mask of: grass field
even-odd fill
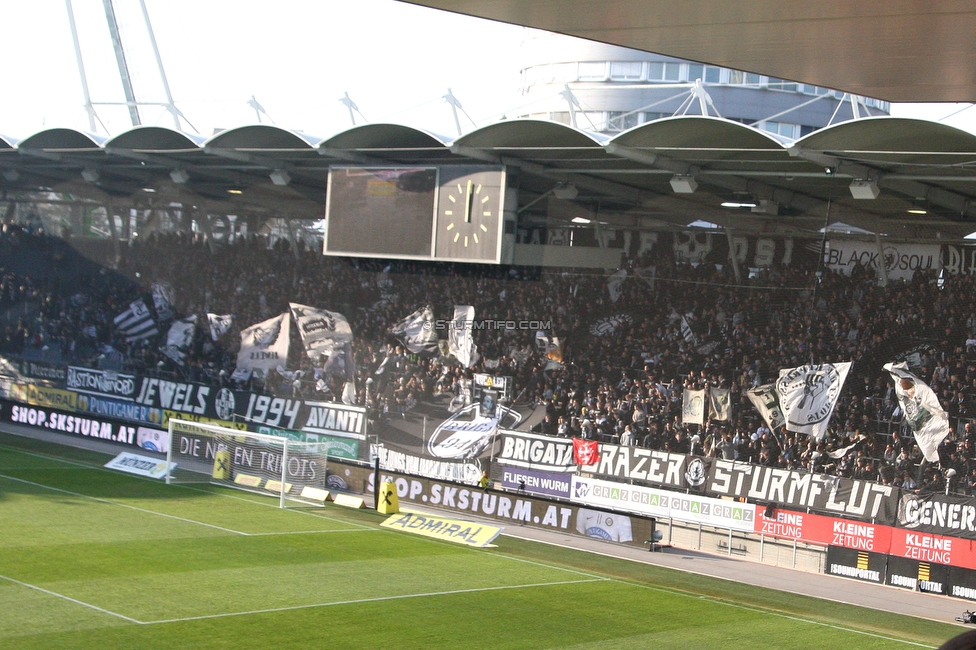
[[[750,587],[616,559],[499,536],[493,549],[474,549],[380,528],[381,515],[332,507],[317,510],[279,510],[274,499],[211,486],[175,486],[101,469],[107,457],[0,434],[0,648],[278,648],[491,648],[738,648],[846,649],[935,647],[962,630],[958,627]]]

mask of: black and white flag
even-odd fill
[[[691,327],[686,317],[682,316],[680,328],[681,334],[686,342],[697,345],[698,339]]]
[[[127,310],[115,317],[114,324],[125,337],[127,342],[132,342],[148,338],[159,333],[156,323],[144,300],[139,299],[130,303]]]
[[[607,285],[608,291],[612,302],[617,302],[622,294],[622,286],[627,276],[627,270],[621,269],[616,272],[609,277]]]
[[[438,338],[434,325],[434,315],[432,309],[429,305],[417,310],[396,324],[390,329],[390,333],[399,339],[409,351],[416,354],[437,352],[438,346],[437,342]]]
[[[682,416],[682,423],[704,425],[705,398],[705,389],[700,390],[684,389],[683,393]]]
[[[913,431],[916,442],[925,459],[932,463],[939,462],[938,447],[950,432],[947,414],[940,404],[934,391],[920,379],[908,371],[906,362],[884,364],[884,369],[888,371],[895,383],[895,394],[905,415],[905,419]]]
[[[711,419],[717,421],[730,421],[730,389],[726,388],[711,387],[708,392],[709,408],[711,415]]]
[[[850,362],[805,365],[795,368],[781,369],[778,379],[775,384],[780,406],[786,419],[786,430],[811,435],[818,440],[822,439],[826,432],[828,424],[851,366]]]
[[[212,313],[207,313],[207,318],[212,339],[215,342],[222,336],[228,332],[233,323],[233,315],[229,314],[224,315],[220,315]]]
[[[771,430],[775,431],[779,427],[785,424],[785,418],[781,409],[776,389],[774,384],[767,384],[746,390],[746,394],[750,401],[761,415]]]
[[[470,368],[476,363],[480,355],[477,351],[477,347],[473,341],[472,332],[472,326],[474,319],[475,311],[473,306],[456,305],[453,318],[449,325],[449,334],[448,339],[449,353],[454,355],[464,368]]]
[[[174,321],[171,325],[167,334],[166,341],[166,345],[159,350],[181,365],[184,364],[186,352],[192,343],[196,324],[197,316],[193,315],[189,317]]]
[[[175,310],[175,291],[169,283],[165,282],[157,282],[152,284],[151,289],[153,300],[154,308],[158,317],[161,322],[166,321],[174,317]]]
[[[245,378],[254,370],[261,370],[264,374],[280,365],[285,365],[288,357],[290,330],[290,317],[285,313],[249,327],[241,331],[241,346],[237,362],[237,370],[242,372]]]
[[[291,311],[297,325],[302,342],[308,355],[313,361],[317,361],[322,354],[328,354],[353,340],[351,328],[345,316],[339,313],[298,304],[290,303]]]

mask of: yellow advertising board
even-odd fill
[[[11,392],[13,399],[27,404],[73,412],[77,411],[77,393],[69,391],[30,384],[13,384]]]
[[[451,519],[439,516],[414,512],[401,512],[390,517],[381,524],[382,527],[398,530],[402,530],[420,535],[476,547],[487,547],[500,534],[502,528]]]

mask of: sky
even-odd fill
[[[258,122],[258,115],[248,102],[253,97],[264,110],[259,120],[324,138],[352,126],[348,108],[339,101],[347,93],[359,110],[356,121],[403,123],[451,138],[457,135],[453,114],[444,98],[449,88],[464,110],[459,117],[464,131],[493,122],[523,106],[526,100],[519,95],[521,43],[529,35],[526,29],[385,0],[145,0],[173,100],[186,119],[184,130],[210,136],[217,130]],[[6,27],[0,43],[0,134],[20,139],[46,128],[63,127],[90,130],[68,16],[68,3],[73,10],[89,91],[99,119],[95,131],[115,135],[132,127],[125,107],[98,103],[122,102],[124,98],[102,0],[6,0],[0,3],[0,23]],[[115,0],[115,9],[136,94],[141,101],[164,102],[165,96],[138,0]],[[976,134],[976,111],[967,104],[894,105],[891,114],[937,120]],[[143,108],[143,124],[173,127],[173,119],[162,106]]]

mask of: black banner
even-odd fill
[[[887,555],[868,551],[861,551],[835,546],[829,546],[827,550],[825,573],[842,576],[879,584],[883,584],[886,576]]]
[[[904,492],[899,499],[896,526],[923,532],[976,540],[976,499],[942,494],[920,495]]]
[[[899,489],[870,482],[816,474],[805,471],[788,470],[723,460],[714,460],[705,488],[707,493],[720,496],[743,497],[750,501],[772,502],[787,507],[815,510],[887,525],[894,524],[898,507]]]
[[[952,566],[949,569],[949,586],[948,595],[959,598],[963,598],[976,601],[976,571],[960,567]]]
[[[893,586],[935,594],[948,595],[950,590],[950,566],[896,557],[888,555],[886,584]]]

